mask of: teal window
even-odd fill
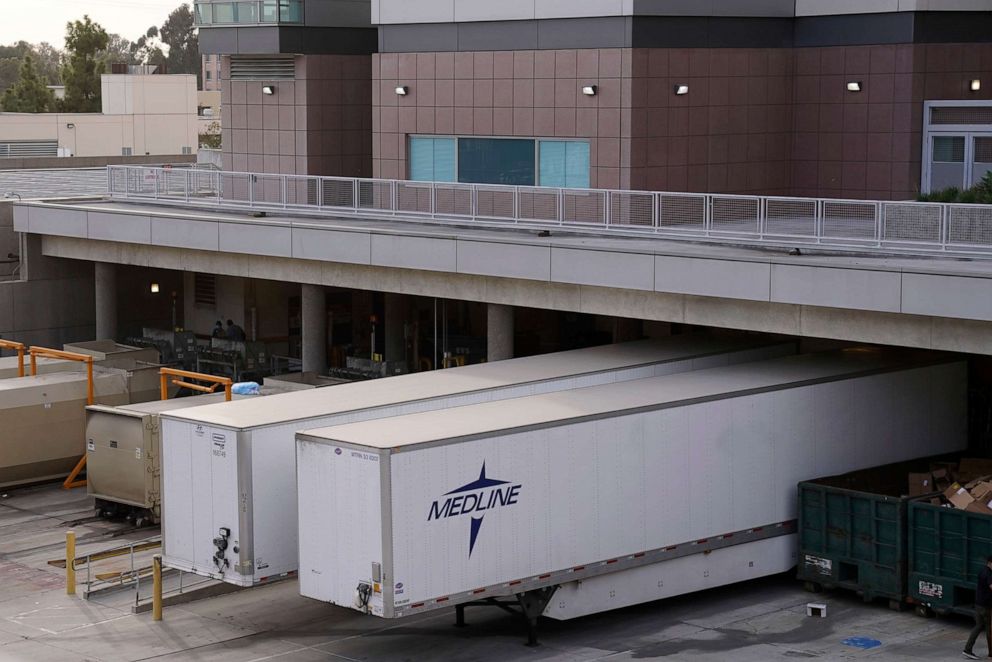
[[[571,188],[590,188],[590,150],[589,143],[582,141],[571,141],[539,140],[539,156],[540,186]]]
[[[412,137],[410,141],[410,149],[409,162],[410,166],[409,179],[416,181],[426,181],[453,182],[458,181],[456,177],[456,138],[449,138]]]
[[[458,182],[493,184],[534,186],[536,179],[534,140],[525,139],[470,138],[459,138],[458,143]]]

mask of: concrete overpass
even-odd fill
[[[797,335],[992,355],[992,258],[908,257],[864,248],[842,253],[810,247],[797,256],[786,247],[744,247],[639,236],[596,236],[554,227],[546,237],[534,229],[515,227],[470,227],[427,220],[319,215],[307,210],[269,210],[262,218],[254,210],[218,209],[201,200],[155,202],[110,199],[78,202],[27,202],[15,205],[14,229],[40,237],[44,256],[206,273],[490,303],[498,325],[500,306],[518,306]],[[102,283],[97,269],[97,327],[101,314],[101,287],[113,287],[110,281]]]

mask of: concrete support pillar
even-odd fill
[[[489,304],[487,308],[487,360],[491,362],[509,359],[514,357],[514,310],[512,306]]]
[[[117,309],[117,265],[110,263],[96,262],[94,275],[95,293],[95,317],[96,339],[111,339],[116,340],[118,324]]]
[[[401,294],[386,293],[384,303],[385,361],[393,363],[403,363],[406,359],[406,345],[404,329],[406,320],[407,299]]]
[[[326,371],[327,363],[327,309],[324,288],[317,285],[303,284],[301,293],[302,333],[302,367],[305,372],[317,372],[322,374]]]

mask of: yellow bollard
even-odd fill
[[[158,554],[153,556],[153,600],[152,617],[153,621],[162,621],[162,556]]]
[[[66,561],[66,595],[76,595],[76,583],[74,562],[75,558],[75,532],[70,530],[66,534],[66,549],[65,553]]]

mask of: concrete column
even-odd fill
[[[110,263],[96,262],[94,275],[95,293],[95,317],[96,339],[111,339],[116,340],[118,324],[117,309],[117,265]]]
[[[509,359],[514,357],[514,310],[512,306],[489,304],[487,308],[487,360],[491,362]]]
[[[302,335],[302,363],[303,371],[307,372],[314,371],[322,374],[326,371],[327,363],[327,314],[326,299],[324,288],[316,285],[304,284],[301,291]]]
[[[403,295],[386,293],[384,311],[385,353],[385,361],[403,363],[406,359],[406,346],[404,330],[406,318],[406,299]]]

